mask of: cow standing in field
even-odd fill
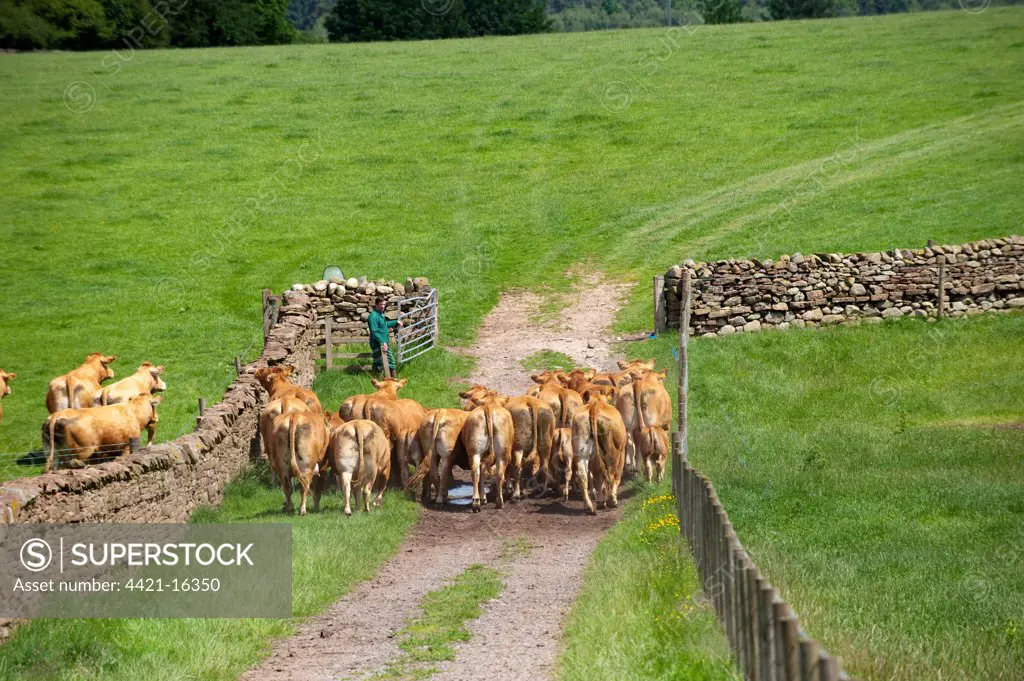
[[[318,397],[312,390],[296,385],[288,380],[294,371],[294,367],[287,365],[277,365],[270,367],[263,367],[256,370],[255,377],[268,394],[271,401],[283,397],[294,397],[306,402],[310,409],[317,413],[322,413],[323,409]]]
[[[555,417],[557,427],[567,427],[571,425],[573,416],[577,410],[583,407],[583,399],[577,392],[563,386],[558,377],[562,372],[544,372],[537,375],[532,375],[530,379],[539,385],[533,395],[549,406]]]
[[[134,374],[128,377],[102,388],[100,392],[94,399],[94,406],[105,406],[125,402],[139,395],[152,394],[166,390],[166,385],[161,376],[164,372],[164,366],[156,366],[147,361],[142,363]],[[156,428],[155,424],[148,430],[149,442],[153,443]]]
[[[81,409],[65,409],[50,415],[43,428],[43,445],[48,451],[46,472],[54,470],[56,449],[62,449],[61,456],[56,459],[82,465],[97,453],[110,455],[130,453],[130,441],[140,437],[142,429],[152,426],[159,421],[155,408],[160,402],[160,398],[145,393],[121,404]]]
[[[0,369],[0,422],[3,418],[2,399],[7,395],[11,393],[11,390],[8,383],[16,378],[16,374]]]
[[[428,410],[412,399],[389,399],[371,397],[365,404],[365,417],[381,426],[388,438],[394,455],[395,463],[399,469],[400,478],[403,488],[408,484],[410,462],[415,468],[421,463],[421,451],[416,435]]]
[[[365,512],[370,511],[370,499],[375,483],[379,483],[379,492],[373,504],[380,507],[390,474],[391,457],[389,443],[383,430],[374,422],[364,419],[357,419],[345,423],[332,434],[328,449],[328,458],[331,466],[337,476],[339,489],[343,490],[345,503],[344,512],[348,517],[352,515],[350,501],[353,484],[361,495],[361,502]]]
[[[307,498],[314,478],[323,466],[328,444],[327,421],[325,414],[310,410],[284,412],[275,418],[272,425],[274,443],[271,449],[273,456],[271,463],[281,484],[285,498],[284,511],[290,513],[294,511],[292,500],[292,477],[298,478],[301,488],[300,516],[306,515]],[[319,483],[314,490],[314,511],[319,511],[320,489]]]
[[[554,430],[552,440],[550,454],[545,465],[540,472],[543,482],[543,488],[538,496],[542,497],[546,495],[549,483],[553,483],[559,487],[564,501],[568,500],[573,472],[574,462],[572,447],[572,428],[559,428]]]
[[[372,385],[377,391],[373,393],[352,395],[344,400],[339,409],[339,416],[346,421],[367,418],[365,409],[367,401],[373,399],[383,399],[398,400],[398,392],[408,384],[407,379],[400,379],[387,378],[379,380],[371,380]]]
[[[49,384],[46,402],[48,411],[52,414],[65,409],[79,409],[93,406],[96,393],[100,390],[101,383],[115,376],[114,371],[109,368],[110,364],[117,360],[116,356],[106,356],[94,351],[88,355],[81,366],[52,380]]]
[[[528,396],[508,397],[479,385],[474,385],[467,391],[460,393],[460,397],[467,400],[466,409],[471,409],[481,406],[490,405],[503,407],[508,410],[512,417],[514,428],[514,436],[512,450],[512,501],[517,501],[522,497],[521,482],[522,471],[527,467],[531,469],[530,475],[536,477],[545,466],[551,451],[551,444],[555,427],[555,417],[550,407],[539,398]]]
[[[264,406],[260,413],[259,424],[259,433],[264,446],[264,451],[268,461],[273,463],[274,459],[273,449],[275,442],[273,435],[274,420],[283,413],[295,411],[312,411],[307,402],[294,396],[285,396],[271,401]]]
[[[666,429],[659,427],[649,427],[641,430],[636,440],[637,460],[644,463],[645,478],[648,482],[655,481],[660,483],[663,478],[669,447],[668,443],[669,435]]]
[[[609,404],[604,396],[596,396],[592,401],[576,413],[572,423],[573,454],[578,481],[583,491],[584,501],[589,514],[596,515],[596,508],[590,497],[589,482],[592,476],[598,503],[603,501],[608,509],[618,506],[617,494],[623,470],[626,441],[626,429],[619,412]]]
[[[495,472],[495,504],[498,509],[503,508],[503,490],[505,470],[510,461],[514,436],[514,424],[510,413],[503,407],[487,405],[475,408],[469,415],[461,435],[470,463],[473,481],[473,494],[472,507],[474,512],[479,512],[485,500],[482,490],[482,480],[483,468],[493,463]]]
[[[434,502],[439,508],[448,502],[448,486],[453,467],[457,465],[465,470],[471,470],[471,465],[460,435],[471,412],[455,409],[436,409],[427,412],[417,433],[417,438],[422,455],[422,459],[416,471],[406,484],[406,489],[410,489],[422,481],[421,501],[425,504],[429,503],[433,484]]]
[[[633,439],[637,446],[636,466],[644,468],[647,481],[652,481],[653,470],[658,469],[660,475],[664,467],[664,460],[659,464],[657,459],[659,449],[653,447],[642,450],[639,443],[647,429],[654,428],[663,431],[661,438],[667,443],[668,433],[671,426],[672,403],[671,398],[663,384],[667,371],[658,372],[646,370],[638,374],[634,373],[632,388],[635,416]],[[655,456],[650,461],[647,455]]]

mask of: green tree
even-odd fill
[[[742,20],[742,6],[739,0],[700,0],[698,7],[700,13],[705,23],[714,24],[735,23]]]
[[[836,16],[836,0],[769,0],[768,4],[769,10],[773,19],[789,19],[822,18]]]

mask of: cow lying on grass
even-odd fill
[[[11,390],[8,383],[16,378],[16,374],[0,369],[0,420],[3,420],[2,398],[11,393]]]
[[[131,441],[140,438],[141,431],[154,426],[159,421],[155,407],[160,403],[160,398],[145,393],[121,404],[82,409],[64,409],[51,415],[43,426],[43,446],[48,452],[45,472],[49,472],[59,465],[81,466],[98,454],[106,456],[128,455]]]
[[[82,365],[75,369],[52,380],[49,385],[46,401],[48,411],[52,414],[64,409],[77,409],[91,407],[103,381],[113,378],[115,374],[108,366],[116,360],[116,356],[106,356],[94,351],[87,356]]]

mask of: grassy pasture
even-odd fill
[[[269,640],[292,633],[295,622],[286,620],[234,619],[65,620],[41,619],[19,628],[11,641],[0,647],[0,679],[46,680],[51,679],[185,679],[232,680],[268,652]],[[344,517],[341,497],[336,491],[324,495],[321,512],[301,518],[280,513],[283,497],[279,487],[270,485],[267,467],[247,472],[228,487],[221,507],[200,509],[193,514],[193,522],[290,523],[293,527],[293,613],[297,618],[319,613],[359,582],[370,577],[395,550],[418,515],[418,505],[396,492],[387,493],[381,511]],[[439,350],[405,372],[411,384],[401,393],[431,406],[458,406],[457,387],[449,378],[465,370],[465,361]],[[319,374],[314,386],[326,408],[336,409],[345,396],[371,389],[367,376],[333,372]]]
[[[710,475],[742,541],[766,575],[795,607],[805,628],[841,658],[850,673],[863,680],[1017,680],[1024,665],[1024,495],[1024,314],[930,323],[912,319],[870,327],[755,334],[692,343],[691,350],[690,456],[694,464]],[[634,353],[671,363],[676,336],[665,336]]]
[[[215,399],[231,378],[231,356],[258,352],[258,289],[317,279],[326,263],[371,276],[428,275],[442,291],[442,331],[448,344],[466,343],[503,286],[560,286],[567,267],[583,260],[615,276],[647,278],[681,258],[912,245],[931,237],[949,242],[1019,230],[1024,210],[1017,197],[1023,163],[1024,10],[1000,7],[977,15],[947,12],[840,20],[697,28],[692,34],[657,29],[420,43],[303,46],[138,52],[111,74],[101,53],[18,54],[0,58],[0,240],[0,367],[18,372],[0,429],[0,453],[37,447],[46,382],[94,349],[118,354],[121,377],[146,358],[168,366],[160,437],[169,438],[191,427],[197,396]],[[650,327],[649,294],[640,286],[620,325],[628,330]],[[95,89],[92,108],[77,114],[65,107],[64,89],[78,80]],[[88,102],[73,96],[66,101],[77,112]]]

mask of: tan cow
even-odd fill
[[[16,373],[7,372],[1,369],[0,370],[0,420],[3,420],[2,398],[11,393],[11,390],[8,383],[16,378]]]
[[[572,428],[559,428],[554,430],[550,454],[541,473],[543,488],[539,496],[543,497],[547,494],[548,484],[553,483],[560,488],[563,500],[568,500],[569,496],[574,464],[572,445]]]
[[[294,384],[287,379],[294,373],[294,367],[287,365],[277,365],[270,367],[263,367],[256,370],[255,376],[268,395],[271,401],[283,397],[295,397],[304,401],[313,412],[322,413],[323,409],[319,399],[313,391]]]
[[[312,411],[307,402],[295,396],[285,396],[280,398],[269,401],[260,412],[259,425],[259,432],[268,461],[272,463],[275,459],[272,451],[275,441],[273,434],[274,420],[283,413],[294,411]]]
[[[104,387],[94,399],[94,406],[103,406],[122,403],[138,395],[151,394],[166,390],[166,385],[161,376],[164,371],[164,366],[155,366],[148,361],[142,363],[134,374],[128,377]],[[149,442],[152,443],[155,437],[155,425],[148,431],[149,437]]]
[[[50,415],[43,427],[43,445],[48,451],[46,472],[53,471],[55,464],[66,463],[81,466],[97,453],[111,456],[130,454],[130,441],[140,437],[142,429],[147,428],[159,421],[155,408],[160,402],[160,398],[146,394],[137,396],[121,404],[81,409],[64,409]],[[57,449],[61,450],[60,457],[55,456]]]
[[[115,374],[108,366],[116,360],[116,356],[106,356],[96,352],[89,354],[79,367],[50,381],[46,401],[48,411],[52,414],[61,410],[86,408],[94,406],[95,394],[100,390],[100,386],[103,381],[113,378]]]
[[[292,477],[297,478],[301,487],[300,517],[306,515],[307,498],[314,478],[323,466],[328,443],[326,414],[310,411],[285,411],[274,419],[272,427],[274,443],[271,449],[273,456],[271,463],[280,481],[285,498],[284,511],[290,513],[294,511],[292,500]],[[314,490],[314,511],[319,511],[320,489],[319,483]]]
[[[421,451],[416,435],[428,410],[412,399],[396,399],[376,397],[371,396],[366,402],[364,409],[366,418],[380,425],[388,437],[403,487],[407,485],[409,477],[409,463],[417,468],[421,460]]]
[[[590,384],[597,373],[596,369],[585,369],[575,368],[564,377],[563,381],[563,386],[573,390],[581,394]]]
[[[374,422],[364,419],[357,419],[343,423],[331,436],[328,448],[328,460],[337,477],[339,489],[343,490],[345,503],[344,512],[347,517],[352,515],[350,501],[353,484],[361,495],[361,501],[365,512],[369,512],[373,488],[378,482],[379,492],[374,502],[375,506],[380,507],[390,474],[391,458],[390,447],[383,429]]]
[[[616,409],[608,403],[605,396],[596,396],[592,401],[575,414],[572,424],[573,454],[578,481],[583,491],[584,500],[588,513],[596,515],[596,508],[590,497],[589,482],[592,476],[598,503],[604,502],[606,507],[613,508],[618,505],[617,493],[623,471],[626,440],[626,429],[621,417]]]
[[[427,504],[431,496],[431,486],[433,485],[434,502],[439,508],[448,502],[448,487],[453,467],[457,465],[466,470],[472,470],[461,436],[462,431],[470,415],[469,411],[454,409],[436,409],[427,412],[417,433],[417,437],[422,455],[422,459],[415,473],[407,482],[406,489],[410,489],[422,481],[423,485],[421,496],[422,503]]]
[[[539,389],[534,396],[541,400],[551,408],[556,420],[556,427],[570,427],[575,412],[583,406],[583,398],[573,390],[566,388],[558,381],[557,377],[550,376],[551,372],[545,372],[542,374],[530,376],[532,380],[539,385]]]
[[[637,445],[635,464],[637,468],[643,466],[647,474],[647,480],[651,479],[650,468],[658,466],[657,460],[649,461],[639,445],[645,430],[655,428],[663,431],[663,438],[667,444],[668,433],[671,426],[672,407],[671,398],[663,384],[667,371],[656,372],[647,370],[639,374],[635,374],[631,385],[634,402],[635,420],[632,436]],[[658,470],[663,470],[663,462]]]
[[[643,461],[645,477],[648,482],[661,482],[663,477],[669,448],[668,439],[668,431],[660,427],[649,427],[641,430],[636,438],[637,456],[638,463]]]
[[[537,385],[533,386],[527,391],[526,395],[537,397],[544,384],[553,382],[564,387],[568,381],[568,374],[560,370],[549,370],[530,377]]]
[[[471,412],[462,430],[461,437],[469,459],[472,473],[473,487],[472,510],[478,513],[485,500],[482,490],[482,470],[493,463],[495,472],[495,504],[498,509],[503,508],[503,491],[505,468],[510,463],[514,432],[514,426],[511,415],[506,408],[488,405],[476,408]]]
[[[514,502],[522,498],[521,480],[523,471],[527,465],[530,469],[530,475],[535,477],[544,466],[551,451],[551,442],[555,426],[554,414],[548,405],[539,398],[527,396],[508,397],[487,389],[476,384],[468,391],[460,393],[460,397],[467,400],[467,409],[488,405],[506,408],[511,414],[514,426],[511,467],[512,498]]]
[[[385,378],[380,380],[370,380],[377,392],[366,394],[358,394],[350,396],[344,400],[339,409],[339,416],[346,421],[357,419],[367,418],[365,410],[365,404],[370,398],[389,399],[396,400],[398,391],[407,386],[408,380],[404,379]]]

